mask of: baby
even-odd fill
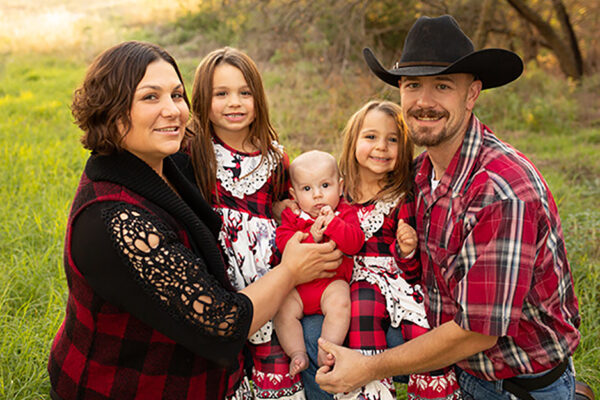
[[[282,252],[287,242],[295,232],[300,231],[310,234],[304,242],[318,242],[333,240],[343,253],[350,256],[358,252],[364,244],[364,236],[355,210],[341,199],[343,186],[335,158],[330,154],[319,151],[309,151],[298,156],[290,165],[289,171],[292,186],[290,192],[300,209],[300,215],[296,215],[288,208],[282,214],[282,222],[276,233],[276,244]],[[334,277],[319,279],[297,286],[289,295],[274,318],[274,324],[281,346],[290,358],[290,375],[293,376],[308,367],[308,360],[300,321],[304,315],[317,314],[324,315],[321,336],[335,344],[342,344],[347,333],[350,321],[350,299],[348,282],[351,278],[353,266],[352,258],[345,256]],[[318,362],[321,366],[327,354],[319,350]]]

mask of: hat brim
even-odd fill
[[[523,70],[523,64],[521,58],[516,54],[510,51],[496,48],[479,50],[467,55],[447,66],[415,65],[386,70],[377,59],[369,47],[363,50],[363,55],[367,64],[373,73],[382,80],[392,86],[398,87],[400,78],[404,76],[423,76],[440,75],[456,73],[469,73],[475,75],[477,79],[482,80],[482,89],[486,89],[504,85],[518,78]]]

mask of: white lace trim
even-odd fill
[[[390,317],[390,322],[393,327],[398,327],[403,319],[409,320],[419,326],[429,328],[424,307],[422,290],[420,285],[410,285],[400,276],[400,271],[393,257],[375,256],[354,256],[354,266],[352,278],[352,282],[361,281],[365,281],[378,287],[386,300],[386,308]]]
[[[365,241],[369,240],[373,235],[376,232],[383,226],[384,218],[397,205],[404,194],[403,194],[394,200],[385,202],[381,201],[376,202],[375,207],[368,212],[365,207],[360,208],[357,213],[360,224],[362,229],[365,234]]]
[[[217,165],[216,176],[222,186],[234,196],[241,199],[246,195],[250,195],[255,193],[262,188],[279,164],[269,157],[264,157],[260,154],[254,155],[247,155],[228,149],[220,143],[213,143]],[[279,150],[279,159],[283,153],[283,146],[273,141],[273,145]]]
[[[273,331],[273,325],[272,321],[269,321],[264,325],[254,334],[247,340],[253,344],[261,344],[270,342]]]

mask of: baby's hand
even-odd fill
[[[319,215],[315,220],[315,221],[311,227],[310,232],[312,236],[315,243],[319,243],[322,241],[324,232],[327,227],[327,225],[325,222],[326,217]]]
[[[418,240],[416,232],[411,226],[400,219],[398,222],[396,237],[401,252],[400,256],[404,257],[408,256],[410,253],[416,249]]]
[[[330,205],[326,205],[321,208],[320,212],[320,216],[326,217],[325,218],[325,229],[331,221],[335,216],[335,214],[333,210]]]

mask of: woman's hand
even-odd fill
[[[285,247],[279,267],[287,268],[292,274],[296,285],[310,281],[319,278],[332,277],[335,273],[335,269],[341,264],[342,258],[342,252],[336,248],[335,242],[331,241],[323,243],[300,243],[309,235],[298,231],[290,239]]]
[[[249,333],[249,337],[273,317],[288,294],[295,286],[318,278],[331,277],[335,275],[335,270],[340,264],[342,260],[342,252],[336,249],[335,243],[331,241],[324,243],[300,243],[309,235],[301,232],[296,232],[289,240],[284,250],[280,264],[259,279],[240,291],[250,298],[253,304],[253,318]]]

